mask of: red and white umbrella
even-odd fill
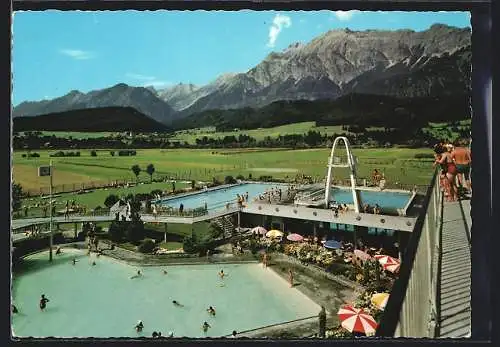
[[[256,234],[265,235],[267,232],[268,231],[264,228],[260,226],[258,226],[256,227],[252,229],[251,228],[251,232],[252,234]]]
[[[390,256],[386,255],[375,255],[374,258],[378,260],[381,265],[383,266],[387,264],[391,264],[398,263],[399,261],[399,260]]]
[[[338,314],[339,318],[341,321],[341,326],[350,332],[356,332],[363,333],[366,335],[373,335],[376,331],[377,325],[378,325],[374,318],[370,315],[366,313],[363,309],[358,309],[353,307],[349,305],[344,305],[339,309]]]
[[[298,234],[294,233],[290,234],[287,237],[288,240],[298,242],[303,241],[304,237]]]
[[[358,249],[357,249],[355,250],[354,251],[354,255],[360,259],[364,261],[369,259],[372,257],[369,254]]]
[[[383,269],[392,273],[398,273],[400,268],[400,262],[398,261],[395,263],[388,263],[384,265],[383,264]]]

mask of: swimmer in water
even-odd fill
[[[139,319],[135,327],[135,328],[137,332],[141,332],[143,330],[144,326],[142,321],[140,320]]]
[[[131,276],[130,278],[133,279],[137,278],[142,276],[142,274],[140,270],[138,270],[136,275]]]
[[[216,314],[216,313],[215,309],[211,306],[207,309],[207,311],[210,315],[215,316]]]
[[[58,255],[62,253],[61,247],[57,247],[55,254]]]
[[[96,262],[94,260],[91,265],[94,266],[96,265]]]
[[[49,299],[46,298],[44,294],[42,294],[41,297],[39,304],[40,310],[42,310],[43,311],[46,307],[47,302],[49,302]]]
[[[75,259],[77,258],[73,258],[72,263],[74,265],[76,265],[77,260]]]
[[[18,313],[18,310],[16,306],[12,304],[11,307],[12,305],[12,313]]]
[[[221,268],[221,270],[218,275],[219,275],[220,278],[223,279],[225,275],[223,270]]]
[[[183,307],[185,306],[181,304],[175,300],[172,301],[172,302],[175,306],[179,307]]]
[[[208,328],[212,327],[205,321],[202,326],[203,331],[206,332],[208,331]]]
[[[168,273],[167,270],[163,270],[163,274],[166,275]]]

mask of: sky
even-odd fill
[[[12,62],[13,82],[13,106],[25,101],[35,101],[62,96],[75,89],[83,92],[110,87],[119,83],[126,83],[133,86],[153,86],[159,89],[180,83],[207,84],[222,74],[244,72],[255,66],[273,51],[279,52],[296,42],[306,43],[329,30],[347,28],[354,30],[379,29],[384,30],[411,29],[417,31],[425,30],[435,23],[440,23],[458,27],[470,27],[470,12],[415,12],[305,11],[168,11],[54,11],[29,12],[19,11],[14,13]]]

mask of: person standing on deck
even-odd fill
[[[289,279],[290,287],[292,288],[294,283],[293,280],[293,273],[291,269],[289,269],[288,274],[289,275]]]
[[[455,146],[452,153],[452,157],[454,158],[457,169],[457,174],[458,182],[461,187],[466,188],[469,193],[470,189],[470,176],[471,154],[469,148],[462,146],[464,141],[457,140],[455,143]]]

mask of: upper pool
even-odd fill
[[[217,210],[225,208],[227,203],[235,203],[237,200],[237,194],[244,195],[248,192],[249,197],[249,201],[266,191],[275,187],[279,187],[285,191],[288,185],[276,183],[245,183],[224,188],[219,188],[203,192],[195,193],[184,196],[163,200],[161,203],[174,208],[178,208],[182,202],[184,209],[193,209],[203,207],[206,202],[208,210]]]
[[[143,336],[150,337],[153,331],[161,331],[164,336],[171,330],[176,337],[216,337],[228,335],[234,330],[238,332],[316,315],[319,311],[319,306],[295,288],[290,288],[285,280],[272,271],[257,264],[194,265],[140,268],[144,274],[142,278],[129,279],[139,269],[103,256],[97,258],[88,256],[78,250],[64,249],[64,253],[55,257],[54,262],[49,265],[47,252],[35,254],[24,259],[14,273],[13,286],[13,302],[20,311],[12,319],[14,335],[18,337],[132,337]],[[50,300],[45,311],[41,312],[37,304],[42,293]],[[138,334],[133,327],[139,319],[143,321],[145,329]],[[216,317],[210,316],[205,310],[212,305],[216,311]],[[204,334],[201,327],[206,320],[212,327]],[[217,276],[222,267],[227,276],[223,281]],[[186,307],[175,307],[172,303],[174,299]],[[78,261],[75,266],[70,263],[75,256]],[[96,266],[89,265],[95,260]],[[167,270],[168,274],[163,274],[163,269]]]
[[[382,191],[358,189],[361,207],[362,205],[367,204],[373,207],[377,204],[384,210],[388,211],[401,210],[406,207],[413,195],[411,192]],[[331,201],[335,201],[342,204],[353,204],[353,198],[351,189],[335,187],[331,191]]]

